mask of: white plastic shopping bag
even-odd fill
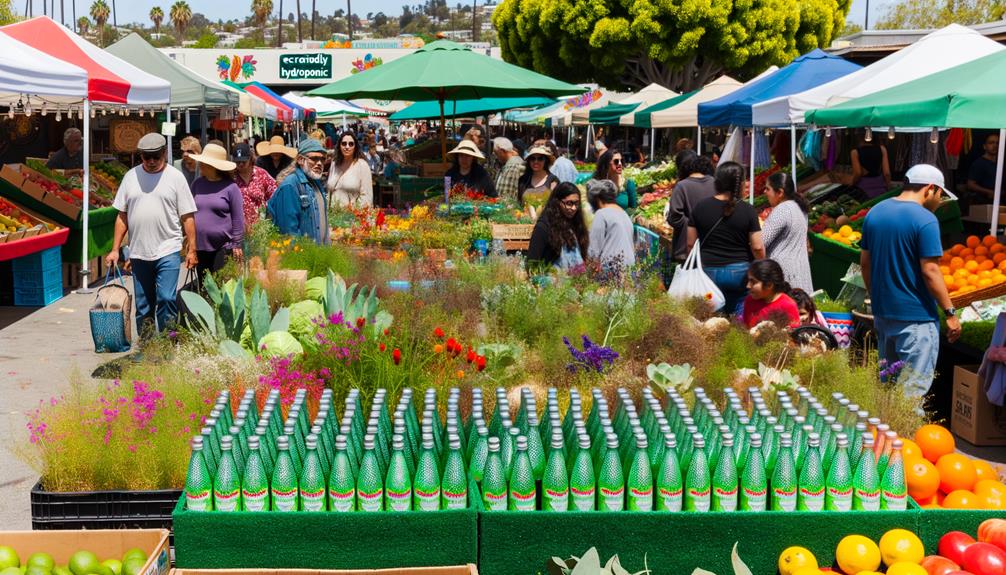
[[[699,241],[697,241],[683,264],[677,267],[667,292],[672,297],[680,299],[695,298],[700,298],[706,301],[713,311],[717,311],[725,305],[725,298],[722,292],[703,270],[701,262]]]

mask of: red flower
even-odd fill
[[[385,215],[382,209],[381,211],[378,211],[375,222],[375,227],[380,228],[384,227],[385,219]]]
[[[392,353],[392,357],[395,364],[395,365],[399,365],[401,361],[401,353],[400,349],[396,348],[395,348]]]
[[[359,316],[356,320],[356,326],[361,329],[363,328],[366,322],[365,318]]]
[[[383,331],[383,335],[388,336],[390,331],[389,328],[385,328]]]
[[[468,347],[467,355],[466,359],[469,364],[473,363],[476,359],[477,355],[474,350],[470,347]]]
[[[434,330],[434,336],[440,339],[444,339],[445,333],[440,327],[436,327]]]
[[[486,366],[486,360],[485,356],[477,356],[475,361],[476,365],[477,371],[480,372],[484,370]]]
[[[379,350],[382,352],[386,351],[386,346],[384,343],[380,343],[379,346]]]
[[[449,338],[446,343],[446,347],[448,351],[455,355],[460,351],[460,344],[453,338]]]

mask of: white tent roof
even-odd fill
[[[726,95],[741,87],[743,83],[724,75],[709,83],[690,98],[670,108],[651,113],[650,118],[650,124],[652,128],[686,127],[693,127],[698,125],[698,104],[716,99]]]
[[[43,100],[55,103],[81,102],[88,94],[88,76],[86,71],[82,68],[55,58],[20,42],[7,35],[0,34],[0,99],[6,100],[5,104],[11,101],[15,104],[21,96],[41,96]]]
[[[762,102],[753,107],[753,124],[761,126],[771,126],[803,124],[806,111],[834,105],[914,80],[979,58],[1006,48],[996,42],[969,28],[954,23],[944,28],[934,31],[916,42],[862,69],[807,91]]]
[[[618,103],[623,104],[637,103],[642,104],[633,111],[620,117],[619,125],[629,126],[633,125],[635,111],[658,103],[680,95],[680,94],[661,85],[653,83]]]
[[[552,124],[558,127],[566,127],[572,125],[577,125],[582,126],[588,124],[589,116],[590,111],[621,100],[629,96],[630,94],[611,92],[602,89],[602,96],[588,105],[566,111],[556,116],[552,116]]]
[[[281,96],[287,100],[308,109],[313,109],[318,115],[331,114],[368,115],[367,111],[359,107],[342,100],[338,100],[322,97],[317,97],[305,96],[295,92],[288,92]]]

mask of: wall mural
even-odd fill
[[[229,80],[232,82],[237,82],[239,78],[245,80],[250,80],[255,76],[257,62],[252,54],[241,57],[236,55],[230,58],[226,55],[219,55],[216,61],[218,74],[221,80]]]
[[[359,58],[352,62],[352,69],[350,70],[351,74],[356,74],[383,64],[383,59],[379,57],[374,57],[372,54],[368,53],[361,60]]]

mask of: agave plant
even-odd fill
[[[676,365],[670,365],[666,363],[649,364],[645,370],[650,381],[663,390],[674,389],[680,392],[684,392],[688,390],[694,380],[695,368],[688,363]]]
[[[225,355],[247,357],[251,353],[238,343],[247,323],[250,327],[253,349],[259,349],[259,342],[268,333],[287,330],[289,326],[289,310],[281,307],[275,315],[271,314],[265,291],[256,286],[252,293],[251,300],[246,304],[243,280],[228,281],[221,290],[208,275],[204,285],[211,300],[215,303],[216,307],[197,293],[186,290],[180,291],[180,297],[190,313],[185,318],[186,326],[194,332],[219,341],[218,350]]]
[[[392,324],[393,316],[387,312],[378,310],[378,299],[376,295],[376,287],[367,288],[359,286],[355,283],[347,287],[346,283],[340,276],[329,270],[328,281],[323,301],[325,308],[326,315],[330,317],[339,314],[348,321],[354,321],[359,318],[363,318],[368,326],[372,327],[374,334],[378,335]]]
[[[565,560],[558,557],[553,557],[547,562],[547,575],[649,575],[650,571],[647,567],[635,573],[631,573],[622,567],[617,554],[613,556],[602,567],[599,554],[595,547],[591,547],[582,557],[571,557]]]

